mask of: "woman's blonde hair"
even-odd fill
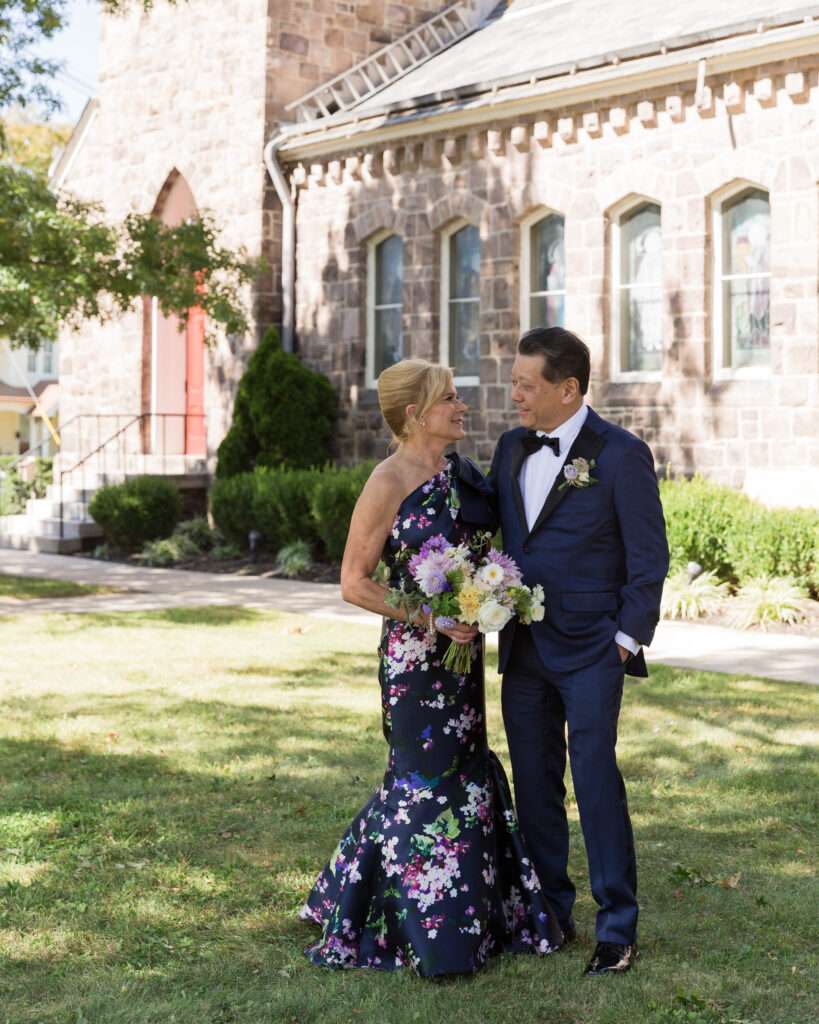
[[[450,368],[421,359],[405,359],[382,371],[377,380],[377,387],[380,406],[383,417],[393,436],[393,442],[400,446],[407,441],[428,409],[442,399],[452,384],[452,372]],[[411,417],[407,415],[406,408],[413,404],[417,407]]]

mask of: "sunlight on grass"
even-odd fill
[[[103,594],[124,593],[124,589],[101,585],[86,585],[70,582],[8,574],[0,574],[0,598],[4,598],[24,601],[38,599],[76,597]]]
[[[386,763],[375,655],[379,629],[312,620],[309,633],[294,633],[304,617],[220,608],[137,613],[10,617],[2,622],[0,761],[0,1020],[23,1024],[167,1024],[349,1024],[460,1024],[582,1021],[586,1024],[807,1024],[813,1011],[807,974],[816,967],[813,936],[817,911],[811,840],[815,812],[817,691],[807,686],[657,667],[647,682],[626,684],[618,748],[635,828],[641,891],[641,966],[616,984],[587,983],[580,977],[593,937],[594,907],[571,784],[567,793],[580,942],[555,958],[499,957],[476,979],[434,984],[408,976],[317,970],[301,954],[317,930],[297,920],[298,908],[347,824],[381,780]],[[492,747],[506,760],[495,649],[488,651],[488,724]]]

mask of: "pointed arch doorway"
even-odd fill
[[[183,329],[179,316],[163,314],[155,297],[145,296],[143,311],[142,410],[150,415],[144,417],[143,450],[151,454],[205,456],[207,449],[204,399],[205,319],[203,310],[193,306],[189,311],[187,325]],[[175,226],[187,219],[198,217],[198,210],[191,190],[181,173],[173,169],[160,192],[153,213],[168,226]]]

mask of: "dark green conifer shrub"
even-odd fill
[[[240,382],[234,407],[232,426],[219,448],[216,476],[222,478],[250,471],[257,467],[305,469],[328,462],[336,406],[334,389],[327,378],[303,365],[296,355],[282,351],[277,332],[270,328],[251,357],[246,371]]]

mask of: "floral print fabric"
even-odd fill
[[[391,746],[384,782],[353,821],[317,881],[299,917],[322,926],[322,937],[305,952],[314,963],[334,967],[369,967],[390,971],[407,965],[424,976],[477,971],[491,955],[507,950],[550,953],[562,942],[562,934],[542,892],[517,827],[507,780],[502,767],[486,743],[482,638],[475,639],[470,673],[458,676],[443,668],[442,660],[450,641],[440,633],[431,640],[424,629],[387,619],[379,673],[385,734]],[[441,532],[456,544],[467,539],[470,531],[462,521],[451,465],[405,498],[395,518],[384,554],[395,587],[407,569],[400,552],[418,550],[426,538]]]

